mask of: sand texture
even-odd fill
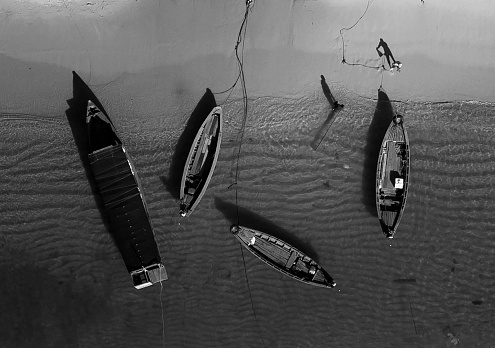
[[[239,74],[234,48],[245,10],[245,1],[202,0],[134,1],[35,0],[20,2],[3,0],[0,4],[0,266],[4,281],[0,289],[0,347],[454,347],[447,334],[460,338],[459,347],[491,347],[495,346],[494,303],[495,154],[493,82],[495,77],[494,6],[488,1],[465,2],[373,0],[361,20],[348,30],[366,10],[368,1],[256,0],[249,13],[242,54],[249,110],[243,127],[243,102],[240,83],[230,93],[216,94],[231,87]],[[135,290],[104,217],[84,153],[84,99],[71,71],[75,71],[109,114],[139,174],[169,281],[141,290]],[[411,145],[411,176],[406,208],[394,240],[383,238],[375,210],[375,177],[379,146],[394,113],[402,113]],[[179,217],[178,186],[195,127],[215,103],[223,107],[224,122],[221,152],[208,190],[190,218]],[[238,223],[279,237],[314,258],[339,284],[333,290],[311,287],[280,274],[247,252],[228,231],[231,224]],[[378,70],[382,62],[375,49],[380,37],[387,41],[396,59],[404,63],[400,72]],[[333,113],[320,76],[344,109]]]

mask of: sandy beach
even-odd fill
[[[495,130],[493,83],[495,76],[494,8],[492,2],[360,0],[256,0],[248,11],[246,31],[240,49],[247,92],[248,110],[239,160],[238,155],[243,121],[243,100],[240,82],[227,94],[239,75],[235,46],[246,9],[245,1],[205,0],[136,1],[132,0],[0,0],[0,269],[6,280],[0,288],[0,342],[2,347],[468,347],[494,347],[494,212]],[[85,108],[76,92],[72,70],[84,81],[108,112],[139,173],[168,280],[142,290],[135,290],[90,184],[77,137],[77,110]],[[403,218],[394,240],[384,239],[376,214],[374,190],[377,156],[383,133],[395,113],[402,113],[411,142],[411,182]],[[223,107],[224,127],[221,151],[211,183],[196,211],[188,218],[180,218],[177,183],[191,136],[189,127],[198,110],[214,103]],[[307,253],[322,265],[339,285],[333,289],[314,288],[281,275],[246,251],[228,231],[238,217],[241,224],[273,234]],[[382,37],[403,67],[392,72],[375,50]],[[322,74],[333,96],[346,107],[334,115],[321,84]]]

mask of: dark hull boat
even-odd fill
[[[180,212],[181,216],[189,216],[199,203],[205,192],[210,181],[216,165],[220,149],[222,133],[222,111],[221,107],[215,107],[210,113],[201,126],[194,140],[185,165],[181,182],[180,195]]]
[[[281,240],[263,232],[234,224],[231,228],[231,232],[241,243],[245,247],[252,253],[260,259],[280,272],[290,277],[311,285],[328,288],[334,288],[336,284],[328,273],[312,259],[297,249]]]
[[[92,101],[88,101],[86,122],[88,129],[90,148],[89,159],[103,202],[106,214],[109,220],[113,235],[136,288],[140,289],[167,279],[167,274],[165,268],[161,263],[161,259],[152,228],[147,208],[136,172],[125,149],[117,135],[109,118],[95,106]]]
[[[378,215],[382,230],[384,234],[387,238],[393,238],[402,217],[406,201],[409,182],[410,158],[409,139],[403,123],[403,117],[400,115],[395,115],[385,135],[380,149],[380,153],[377,166],[376,185],[376,203]]]

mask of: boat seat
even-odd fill
[[[380,202],[380,210],[383,211],[397,212],[400,211],[401,205],[399,204],[386,205],[382,204],[385,202]]]
[[[191,195],[195,195],[194,194],[196,190],[195,188],[191,187],[190,186],[187,190],[187,193]]]
[[[285,267],[290,269],[296,260],[298,256],[298,253],[296,251],[292,251],[292,252],[289,258],[286,263]]]
[[[385,188],[385,187],[381,189],[380,194],[386,196],[395,196],[396,194],[396,189],[394,188]]]

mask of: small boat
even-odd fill
[[[143,193],[136,171],[108,116],[99,110],[92,101],[88,101],[86,122],[89,138],[90,152],[88,156],[93,173],[96,180],[113,236],[120,251],[134,284],[135,288],[140,289],[167,279],[167,273],[163,265],[155,239]]]
[[[404,124],[402,115],[395,115],[384,137],[381,147],[377,166],[376,183],[376,205],[379,219],[383,233],[388,238],[393,238],[402,217],[406,201],[409,182],[410,158],[409,139]]]
[[[213,174],[218,158],[222,135],[222,108],[217,106],[213,108],[210,113],[201,126],[194,140],[185,165],[181,182],[180,197],[180,215],[184,217],[190,215],[199,203],[205,192]]]
[[[333,288],[336,284],[328,273],[311,258],[297,249],[285,242],[266,233],[238,225],[232,225],[230,230],[243,246],[260,259],[280,272],[290,277],[298,280],[304,283],[320,287]]]

